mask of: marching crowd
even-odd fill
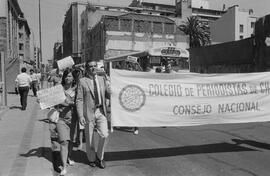
[[[66,68],[63,72],[58,69],[48,77],[48,82],[52,82],[53,86],[62,85],[65,96],[65,101],[49,109],[48,115],[53,150],[60,145],[60,153],[62,165],[60,175],[65,175],[67,172],[67,165],[73,165],[74,163],[71,157],[73,146],[76,143],[78,150],[82,149],[83,135],[85,138],[87,159],[88,158],[90,167],[98,167],[104,169],[106,166],[104,159],[104,152],[106,140],[109,134],[108,127],[110,107],[110,96],[111,92],[110,85],[110,81],[104,70],[97,68],[97,61],[87,61],[84,67],[78,67]],[[30,88],[32,89],[34,96],[37,96],[37,91],[40,87],[40,73],[36,73],[31,68],[29,76],[26,72],[26,68],[22,68],[20,73],[15,80],[18,91],[20,95],[22,110],[25,110],[27,105],[27,96]],[[95,150],[94,135],[95,130],[99,135],[98,148]],[[171,73],[172,71],[169,63],[165,68],[165,73]],[[138,127],[134,127],[134,134],[138,134]]]
[[[78,143],[78,149],[82,148],[83,131],[85,135],[86,151],[90,166],[93,167],[105,168],[106,166],[104,159],[104,152],[106,140],[109,134],[108,125],[108,117],[110,93],[111,93],[109,79],[105,72],[99,75],[100,71],[97,67],[97,62],[93,61],[90,61],[85,63],[85,67],[77,68],[67,68],[61,73],[58,68],[56,72],[48,77],[48,81],[53,83],[53,85],[62,85],[66,98],[64,102],[55,106],[49,110],[48,116],[55,114],[50,112],[57,112],[56,119],[50,119],[50,128],[52,144],[53,147],[60,144],[60,151],[62,166],[60,173],[60,175],[65,175],[67,172],[67,164],[71,165],[75,164],[71,157],[72,148],[74,143]],[[27,98],[29,90],[32,89],[34,96],[37,96],[37,90],[39,89],[40,77],[38,73],[34,73],[34,70],[30,70],[30,75],[27,74],[27,68],[22,68],[20,73],[15,80],[19,95],[20,93],[21,110],[26,110],[27,104]],[[99,134],[98,148],[96,150],[93,136],[95,131]]]
[[[48,78],[48,82],[53,82],[53,85],[61,84],[63,86],[66,98],[65,102],[58,105],[51,109],[58,111],[59,115],[58,120],[50,123],[50,127],[52,143],[60,143],[60,152],[62,164],[60,175],[65,175],[67,172],[67,164],[72,165],[74,164],[71,155],[73,144],[77,143],[78,149],[82,148],[83,131],[85,135],[86,152],[90,167],[98,167],[103,169],[106,167],[104,159],[104,152],[106,140],[109,134],[108,129],[108,116],[107,114],[109,105],[110,91],[110,86],[108,78],[105,73],[102,75],[98,74],[97,62],[93,61],[90,61],[85,63],[85,68],[76,68],[64,70],[62,74],[57,69],[56,74],[52,75]],[[96,130],[99,135],[98,147],[96,150],[93,136]]]

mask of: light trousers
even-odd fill
[[[85,127],[86,147],[87,156],[89,161],[92,162],[96,160],[96,156],[101,160],[103,160],[105,148],[106,139],[108,136],[108,129],[107,118],[101,113],[100,109],[96,109],[95,114],[95,123],[93,122],[87,122],[86,126]],[[98,145],[97,150],[96,152],[95,146],[94,133],[95,127],[99,135],[98,136]]]

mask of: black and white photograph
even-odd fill
[[[0,176],[270,176],[270,171],[270,98],[270,0],[0,0]]]

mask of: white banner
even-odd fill
[[[51,107],[52,107],[59,104],[64,102],[66,98],[62,85],[58,85],[47,89],[44,89],[37,91],[37,95],[40,105],[41,109],[45,109]]]
[[[186,73],[172,74],[160,73],[138,72],[111,69],[111,76],[112,98],[112,126],[135,126],[139,127],[154,126],[190,126],[210,124],[239,123],[270,121],[270,72],[238,74],[208,74]]]

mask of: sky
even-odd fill
[[[53,57],[53,46],[56,41],[62,42],[62,25],[64,21],[64,17],[70,3],[75,0],[41,0],[41,19],[42,55],[45,62]],[[253,9],[255,15],[259,17],[270,14],[270,0],[209,0],[210,4],[210,8],[220,10],[223,8],[223,4],[225,4],[227,8],[233,5],[239,5],[239,9]],[[18,0],[18,1],[30,28],[32,33],[34,33],[34,42],[36,46],[39,46],[39,21],[38,4],[38,0]],[[131,2],[131,0],[89,0],[90,2],[95,3],[107,5],[118,6],[128,6]],[[176,0],[156,0],[156,2],[162,3],[166,4],[166,2]]]

